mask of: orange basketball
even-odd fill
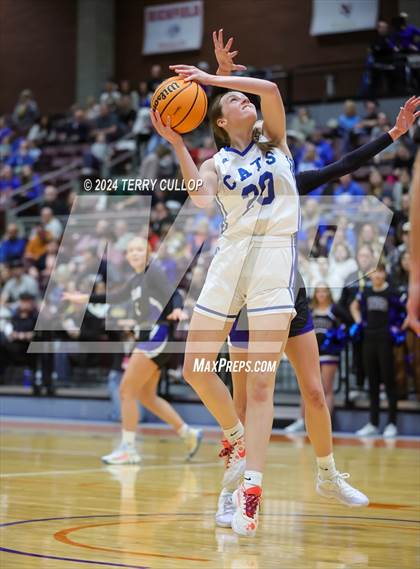
[[[151,102],[151,108],[158,111],[164,124],[166,125],[167,117],[170,116],[171,128],[180,134],[190,132],[199,126],[204,119],[207,111],[208,103],[207,97],[203,89],[197,82],[187,81],[178,76],[174,76],[161,83],[154,92]]]

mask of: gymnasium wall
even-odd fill
[[[152,63],[161,63],[166,69],[169,64],[179,62],[193,64],[200,60],[205,60],[213,64],[214,60],[211,37],[212,30],[224,27],[226,32],[235,36],[240,53],[237,60],[242,63],[259,67],[282,65],[288,70],[309,66],[348,62],[358,64],[359,70],[347,72],[344,79],[347,87],[350,81],[356,92],[360,84],[360,66],[365,60],[368,46],[374,35],[373,31],[358,32],[338,35],[311,37],[309,33],[312,5],[312,0],[204,0],[205,10],[203,47],[200,51],[142,57],[143,6],[161,3],[161,0],[146,0],[142,3],[135,0],[125,0],[116,4],[116,73],[118,77],[126,77],[134,81],[147,74]],[[296,83],[296,98],[308,97],[308,79],[323,91],[324,85],[316,85],[318,81],[317,72],[308,74]],[[380,0],[380,16],[389,19],[398,13],[398,0]]]
[[[175,62],[195,63],[200,60],[213,61],[211,31],[221,26],[237,37],[241,62],[258,67],[277,65],[303,73],[302,66],[308,66],[352,62],[359,66],[359,71],[349,71],[338,80],[337,90],[340,95],[340,81],[357,91],[360,81],[360,66],[365,59],[367,47],[373,36],[373,31],[318,37],[311,37],[308,32],[311,14],[312,0],[205,0],[204,45],[200,51],[175,54],[143,57],[141,53],[143,26],[143,6],[173,0],[115,0],[114,74],[116,78],[128,78],[137,83],[139,79],[148,77],[150,66],[158,61],[165,67]],[[87,73],[77,73],[77,66],[83,64],[83,59],[77,60],[77,39],[78,20],[84,12],[78,9],[79,2],[90,3],[97,0],[0,0],[0,113],[11,112],[20,91],[25,88],[32,88],[42,110],[53,112],[66,110],[76,98],[76,93],[84,93],[83,85],[77,85]],[[322,73],[315,70],[297,80],[295,94],[297,100],[308,95],[309,90],[315,97],[324,91],[324,79]],[[399,0],[380,0],[380,16],[389,19],[399,12]],[[103,2],[102,10],[110,9],[109,2]],[[101,24],[97,19],[93,34]],[[95,83],[99,89],[99,79]]]
[[[50,112],[60,111],[68,108],[74,100],[76,73],[76,57],[77,2],[72,0],[0,0],[0,113],[12,111],[20,91],[26,88],[32,89],[41,108]]]

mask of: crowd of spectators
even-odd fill
[[[4,364],[14,365],[33,337],[29,323],[35,320],[48,285],[47,309],[57,331],[53,335],[38,331],[35,336],[57,342],[130,338],[131,313],[128,306],[106,307],[89,304],[80,331],[77,324],[81,309],[61,302],[62,290],[101,291],[106,286],[116,286],[128,278],[129,272],[124,253],[130,238],[139,235],[148,239],[151,257],[156,257],[166,271],[169,281],[174,282],[178,270],[201,252],[180,284],[187,311],[191,311],[214,253],[223,217],[217,206],[197,212],[191,209],[181,226],[169,231],[186,197],[186,192],[164,192],[157,190],[148,194],[151,200],[150,223],[138,206],[138,195],[121,195],[115,198],[91,196],[91,201],[85,201],[83,212],[93,214],[94,227],[76,227],[62,243],[63,233],[75,193],[62,197],[53,184],[37,182],[36,164],[45,143],[90,143],[83,164],[88,171],[98,171],[113,143],[127,132],[134,135],[140,155],[139,168],[134,174],[141,179],[181,179],[171,147],[151,129],[148,112],[152,91],[162,79],[161,66],[153,66],[150,80],[140,82],[137,89],[132,88],[129,81],[108,81],[98,100],[90,99],[85,107],[75,106],[67,118],[56,123],[41,115],[30,91],[23,92],[11,118],[0,118],[0,199],[9,198],[27,180],[34,180],[31,197],[39,197],[36,224],[28,231],[23,223],[10,223],[0,243],[0,348]],[[300,268],[310,295],[321,281],[331,289],[333,300],[349,311],[358,289],[370,281],[363,276],[373,269],[380,258],[385,263],[388,279],[403,298],[407,291],[409,264],[409,192],[417,128],[388,147],[363,168],[317,189],[302,202],[302,227],[299,237]],[[346,101],[340,114],[320,125],[306,108],[298,108],[289,123],[288,143],[293,155],[296,172],[319,168],[331,163],[353,149],[389,130],[395,118],[384,113],[376,100],[366,100],[362,105]],[[51,357],[28,357],[27,367],[34,378],[41,373],[41,384],[33,379],[34,391],[39,393],[42,382],[52,393],[54,382],[69,383],[74,365],[114,365],[104,357],[71,356],[57,348]],[[418,345],[409,334],[396,350],[396,373],[400,398],[414,389],[420,399],[420,354]],[[348,213],[350,196],[374,196],[393,211],[391,226],[378,224],[374,209],[367,209],[354,221]],[[197,166],[217,152],[207,125],[186,138],[191,154]],[[354,357],[355,388],[362,389],[365,371]],[[107,332],[105,319],[119,323],[120,332]],[[61,242],[58,268],[53,272]],[[318,196],[328,197],[327,205],[318,200]]]
[[[420,29],[409,22],[408,13],[401,12],[399,16],[389,21],[381,20],[377,21],[376,35],[370,46],[367,64],[367,70],[364,87],[365,95],[372,97],[394,94],[405,94],[409,90],[418,91],[420,84]]]

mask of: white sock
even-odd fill
[[[318,472],[322,480],[325,480],[333,477],[337,473],[336,469],[335,464],[333,453],[325,457],[317,457]]]
[[[123,429],[122,432],[122,443],[125,444],[133,446],[135,445],[136,432],[131,431],[127,431]]]
[[[189,426],[185,423],[177,430],[177,433],[181,438],[185,438],[187,435],[189,430]]]
[[[240,421],[238,421],[238,423],[231,428],[223,430],[224,435],[225,437],[229,442],[229,443],[233,444],[236,440],[244,435],[244,427]]]
[[[224,487],[221,492],[220,496],[231,496],[233,493],[233,489],[230,489],[226,487]]]
[[[262,482],[263,474],[260,472],[248,470],[247,469],[244,473],[244,484],[245,488],[249,488],[254,486],[258,486],[260,487],[262,486]]]

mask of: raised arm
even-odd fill
[[[264,130],[268,137],[277,145],[284,144],[286,137],[286,120],[283,102],[278,88],[276,84],[266,80],[248,77],[230,76],[217,76],[206,73],[193,66],[185,65],[174,65],[169,67],[186,80],[195,81],[204,85],[208,85],[233,90],[241,91],[259,96],[261,100],[261,110],[264,122]]]
[[[297,175],[296,180],[298,190],[300,195],[304,195],[324,184],[356,170],[408,131],[420,113],[415,111],[420,102],[420,97],[411,97],[400,110],[395,123],[388,133],[384,134],[372,141],[349,153],[336,162],[320,169],[303,172]]]
[[[203,163],[199,171],[193,160],[185,144],[181,135],[171,129],[169,116],[166,126],[164,125],[158,112],[151,110],[150,113],[153,126],[162,137],[172,144],[180,166],[183,177],[186,183],[187,190],[193,202],[196,206],[201,208],[208,207],[212,202],[217,191],[217,176],[213,159],[209,159]]]

